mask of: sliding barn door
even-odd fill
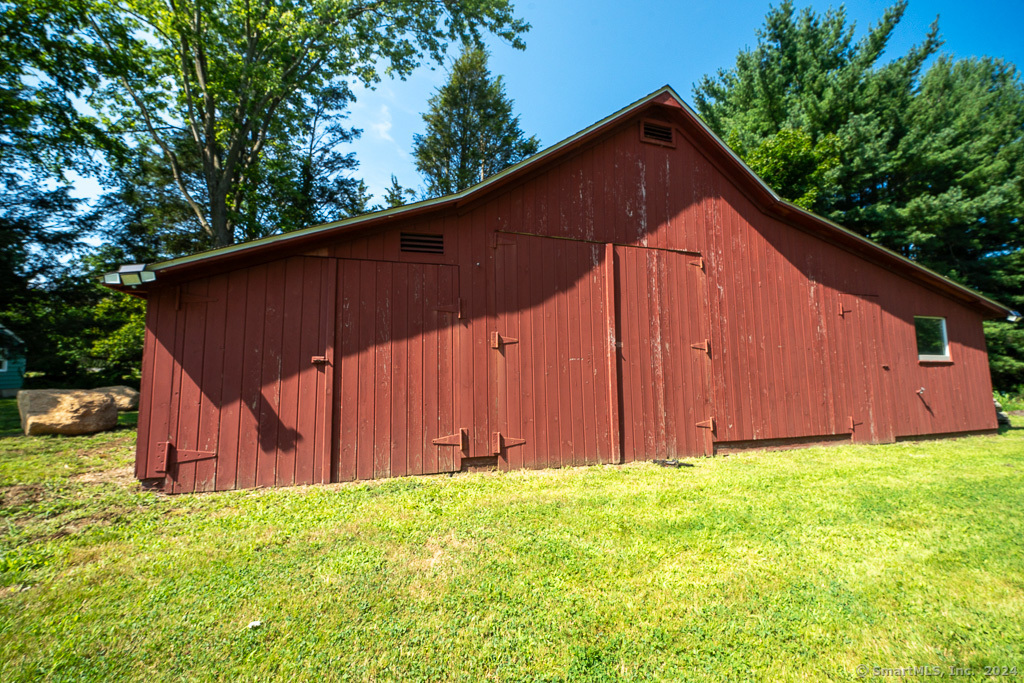
[[[456,402],[453,355],[458,312],[458,270],[455,266],[351,260],[339,260],[338,273],[335,389],[336,435],[333,479],[341,481],[457,471],[468,444],[466,434],[455,422]]]

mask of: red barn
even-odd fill
[[[704,455],[743,448],[828,442],[887,442],[906,437],[988,431],[996,429],[982,320],[1009,315],[1009,309],[779,198],[715,136],[667,86],[511,169],[456,195],[151,265],[125,267],[105,280],[149,299],[135,473],[174,492],[277,486],[452,472],[474,467],[538,468]]]

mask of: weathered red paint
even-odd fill
[[[981,320],[993,313],[941,282],[767,199],[736,162],[670,98],[661,97],[548,158],[465,200],[288,243],[170,272],[150,288],[136,474],[141,478],[162,478],[165,490],[176,492],[288,485],[449,472],[489,463],[508,469],[627,462],[782,444],[889,441],[910,436],[990,430],[996,428]],[[916,314],[947,317],[952,363],[919,362],[912,319]],[[399,232],[444,234],[445,254],[403,253]],[[640,120],[658,120],[675,128],[675,146],[646,144],[637,133]],[[168,463],[166,473],[157,471],[158,442],[180,451],[215,452],[217,457]]]

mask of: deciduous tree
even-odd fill
[[[236,242],[239,226],[253,218],[246,214],[246,202],[268,176],[260,166],[272,145],[302,139],[308,131],[303,125],[318,114],[318,95],[328,89],[343,89],[352,78],[371,85],[383,75],[406,77],[425,57],[439,60],[451,40],[480,40],[481,31],[491,31],[519,48],[527,25],[514,17],[510,0],[479,0],[456,2],[420,2],[416,0],[185,0],[166,3],[143,0],[94,0],[83,35],[101,50],[93,64],[103,83],[91,92],[88,102],[103,115],[108,130],[138,137],[138,144],[159,150],[179,192],[213,247]],[[187,143],[198,160],[198,177],[192,177],[180,145]]]

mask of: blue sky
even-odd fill
[[[668,83],[691,104],[693,85],[705,74],[733,65],[737,51],[756,44],[756,34],[770,5],[769,1],[726,0],[710,3],[659,0],[518,0],[516,13],[532,24],[525,51],[518,51],[498,41],[491,41],[491,72],[502,75],[525,132],[539,136],[543,147],[550,146]],[[431,94],[447,79],[443,66],[432,69],[424,66],[405,82],[385,79],[372,91],[360,90],[349,121],[364,131],[362,139],[352,146],[361,165],[355,175],[363,177],[377,198],[381,198],[393,172],[404,186],[423,186],[411,157],[412,136],[423,129],[421,115]],[[1024,66],[1024,1],[911,1],[886,54],[895,57],[922,40],[937,15],[946,53],[959,57],[990,55]],[[845,3],[849,19],[856,22],[858,36],[879,19],[890,1],[859,0]],[[809,5],[820,12],[837,3],[796,1],[798,9]]]

